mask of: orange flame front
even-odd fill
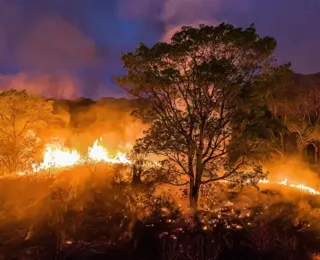
[[[48,144],[43,155],[43,161],[39,164],[35,164],[31,167],[33,172],[38,172],[46,170],[73,166],[77,165],[82,164],[87,160],[95,162],[99,162],[111,164],[132,164],[132,162],[127,158],[126,154],[119,151],[117,153],[114,157],[111,156],[106,148],[101,145],[102,139],[101,137],[100,139],[95,141],[92,146],[88,148],[88,152],[86,156],[82,157],[78,151],[65,148],[62,148],[61,145],[54,145],[53,144],[54,148]]]
[[[93,146],[88,148],[88,158],[94,161],[101,162],[116,164],[119,163],[127,164],[131,164],[131,161],[125,156],[127,155],[118,151],[115,157],[111,157],[108,152],[108,150],[98,143],[98,140],[96,140],[93,145]],[[101,141],[102,141],[101,137],[100,140]]]
[[[272,182],[266,179],[264,180],[260,180],[259,183],[262,184],[269,184],[267,183],[274,184],[278,184],[283,186],[287,186],[293,188],[300,189],[302,191],[315,195],[320,195],[320,192],[315,189],[310,187],[303,184],[289,184],[287,179],[281,180],[283,181],[276,182]]]
[[[102,138],[95,141],[88,149],[87,155],[83,156],[76,150],[72,149],[62,148],[61,145],[47,145],[43,155],[43,161],[39,164],[33,164],[31,173],[32,172],[36,173],[37,172],[45,171],[51,169],[56,169],[73,166],[77,165],[84,164],[87,160],[91,162],[97,162],[109,164],[133,164],[127,157],[125,153],[118,151],[115,156],[111,156],[106,148],[102,144]],[[304,192],[315,195],[320,195],[320,191],[310,187],[303,184],[290,184],[287,179],[280,181],[271,181],[267,179],[263,180],[259,180],[259,184],[276,184],[292,188],[298,189]],[[156,162],[152,162],[153,167],[162,167]],[[29,172],[22,172],[21,176]]]

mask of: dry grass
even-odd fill
[[[319,245],[315,231],[316,227],[308,227],[308,222],[295,224],[297,219],[306,218],[307,214],[301,214],[302,209],[309,212],[313,209],[315,201],[309,202],[308,196],[303,204],[284,199],[267,193],[261,194],[253,200],[249,197],[260,192],[248,194],[234,194],[230,197],[223,193],[223,201],[233,200],[235,209],[221,210],[200,213],[199,224],[179,213],[172,197],[167,194],[154,194],[152,186],[136,187],[112,183],[113,170],[105,168],[97,172],[91,172],[81,167],[55,175],[43,175],[5,178],[0,180],[0,254],[10,259],[67,259],[72,256],[76,257],[87,254],[88,258],[101,255],[110,259],[131,259],[125,257],[141,257],[164,260],[201,259],[231,259],[242,254],[247,257],[270,257],[264,259],[311,259],[310,253],[316,253]],[[250,200],[252,207],[245,209],[251,214],[244,214],[243,205],[248,207]],[[238,214],[237,211],[242,204],[242,210]],[[243,225],[241,229],[234,228],[239,225]],[[312,218],[317,219],[315,214]]]

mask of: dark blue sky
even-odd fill
[[[185,24],[196,25],[202,22],[210,23],[229,22],[239,26],[248,26],[253,22],[261,35],[267,35],[275,37],[278,41],[277,57],[280,63],[291,61],[295,71],[302,73],[311,73],[320,72],[320,2],[316,0],[130,0],[0,0],[0,86],[20,88],[27,88],[37,93],[66,98],[81,95],[95,98],[103,96],[123,96],[123,92],[112,82],[111,77],[123,73],[119,53],[133,50],[140,41],[150,45],[166,37],[175,28]]]

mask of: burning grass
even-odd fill
[[[317,253],[318,242],[317,237],[320,231],[318,221],[320,214],[320,197],[309,193],[278,184],[263,184],[259,189],[247,188],[240,190],[231,190],[224,184],[208,186],[209,190],[214,192],[203,191],[205,195],[200,202],[200,210],[194,218],[183,205],[183,192],[175,193],[174,189],[166,185],[152,184],[136,187],[129,184],[119,184],[114,181],[114,177],[119,171],[121,165],[107,164],[97,164],[94,172],[86,165],[80,165],[51,174],[43,173],[20,176],[13,176],[0,179],[0,253],[8,259],[69,259],[94,259],[100,257],[111,259],[184,259],[234,259],[240,255],[248,259],[285,259],[289,256],[293,259],[307,259],[313,253]]]
[[[22,175],[36,173],[46,171],[51,171],[60,170],[67,167],[73,167],[79,165],[99,163],[110,164],[127,164],[129,165],[133,163],[127,158],[126,154],[119,151],[114,155],[110,155],[110,153],[107,148],[104,147],[102,138],[98,138],[100,139],[95,140],[92,146],[89,146],[87,150],[87,154],[83,155],[75,149],[71,149],[64,147],[58,143],[47,144],[43,153],[43,158],[42,162],[32,164],[32,169],[24,172],[20,172],[17,174]]]

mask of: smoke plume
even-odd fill
[[[0,83],[0,88],[12,88],[21,90],[25,89],[31,93],[56,98],[74,98],[82,95],[85,84],[91,85],[92,92],[94,92],[95,83],[94,81],[95,75],[94,69],[97,68],[99,61],[95,45],[92,39],[85,34],[69,21],[57,14],[49,13],[44,12],[40,7],[45,7],[40,4],[39,9],[19,8],[19,1],[0,1]],[[82,74],[85,74],[85,81],[80,79]],[[2,66],[4,69],[4,74],[1,70]]]
[[[91,39],[87,37],[71,24],[65,20],[58,16],[40,18],[33,26],[31,26],[23,38],[23,41],[18,43],[16,48],[15,59],[22,67],[28,70],[39,70],[45,72],[52,72],[59,73],[72,72],[76,71],[78,66],[83,67],[92,66],[96,60],[95,47]]]
[[[184,25],[196,26],[202,23],[214,25],[221,22],[226,22],[245,27],[254,22],[260,35],[275,37],[278,41],[278,50],[276,54],[280,63],[291,61],[295,70],[300,73],[311,73],[320,71],[320,61],[317,49],[320,39],[316,26],[319,22],[318,16],[320,5],[314,1],[305,2],[293,0],[287,3],[274,0],[259,2],[252,0],[161,0],[157,1],[149,0],[142,0],[96,1],[32,0],[28,1],[20,0],[0,0],[0,75],[19,75],[23,73],[33,78],[37,75],[53,78],[59,81],[71,80],[76,87],[78,94],[96,98],[103,96],[121,96],[125,95],[111,80],[112,76],[125,74],[120,59],[120,53],[131,51],[141,42],[151,45],[160,40],[168,41],[172,35]],[[50,88],[51,95],[57,94]],[[57,96],[62,96],[58,90]],[[298,23],[295,17],[299,17]]]
[[[80,96],[81,94],[80,90],[78,89],[79,83],[77,79],[71,76],[67,75],[57,77],[49,74],[36,74],[24,73],[20,73],[15,75],[0,75],[0,88],[3,89],[27,90],[31,94],[43,96],[50,98],[65,99],[73,99]]]

